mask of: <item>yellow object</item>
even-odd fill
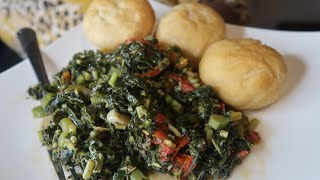
[[[178,5],[173,8],[166,14],[162,18],[159,23],[156,33],[156,37],[159,41],[161,43],[165,45],[177,45],[181,48],[188,59],[189,64],[194,68],[197,69],[200,60],[204,52],[210,44],[214,42],[225,38],[225,25],[223,20],[221,16],[211,8],[207,6],[196,3],[187,3]]]
[[[199,65],[199,71],[200,77],[204,84],[211,85],[219,97],[228,104],[240,110],[249,110],[258,109],[270,105],[279,99],[282,93],[282,89],[284,84],[287,71],[286,66],[282,57],[278,52],[270,47],[263,45],[260,41],[252,39],[238,39],[234,40],[225,40],[219,41],[211,45],[206,51]]]
[[[83,22],[83,26],[85,34],[89,41],[95,45],[99,49],[105,52],[111,51],[112,50],[125,41],[131,38],[139,37],[143,38],[151,34],[155,23],[155,14],[151,6],[147,0],[94,0],[88,9],[85,15]]]

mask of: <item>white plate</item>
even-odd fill
[[[288,67],[288,77],[285,94],[280,101],[269,107],[250,113],[262,121],[258,129],[264,141],[254,148],[252,152],[241,165],[234,170],[230,179],[245,180],[256,179],[287,179],[296,180],[306,179],[311,180],[320,179],[319,170],[320,154],[320,129],[320,93],[320,49],[319,45],[320,39],[320,32],[285,32],[242,27],[227,25],[228,38],[252,37],[258,39],[280,51],[283,56]],[[39,119],[32,119],[31,108],[39,103],[29,100],[26,92],[29,86],[36,83],[36,78],[28,60],[23,62],[8,70],[0,75],[0,93],[1,97],[0,110],[0,146],[0,160],[1,164],[0,173],[0,179],[10,180],[21,179],[40,180],[57,178],[46,151],[40,144],[37,138],[36,132],[39,128]],[[92,47],[85,39],[80,25],[42,51],[46,57],[47,72],[51,75],[67,64],[73,54],[84,49],[91,49]],[[166,6],[153,2],[158,17],[168,9]]]

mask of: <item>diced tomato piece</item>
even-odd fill
[[[182,77],[176,74],[169,74],[169,76],[168,77],[175,80],[180,82],[182,79]]]
[[[182,77],[176,74],[171,74],[170,73],[169,78],[173,79],[177,81],[181,84],[182,92],[185,92],[186,93],[194,91],[195,89],[191,83],[190,84],[189,80],[185,79]]]
[[[249,141],[249,142],[253,144],[257,144],[260,143],[261,139],[260,135],[256,132],[252,130],[249,130],[249,132],[245,137],[245,139]]]
[[[179,153],[180,149],[181,149],[185,146],[190,143],[190,140],[186,137],[182,136],[184,137],[178,137],[176,143],[177,145],[176,146],[175,153],[171,159],[172,160],[174,160],[174,156],[178,153]]]
[[[163,132],[165,131],[160,130],[156,130],[153,135],[155,137],[161,140],[163,140],[168,139],[167,135]]]
[[[221,111],[225,111],[225,104],[224,103],[220,103],[220,107]]]
[[[166,117],[161,113],[157,113],[154,119],[155,119],[155,122],[159,125],[166,123],[165,122]]]
[[[182,91],[186,93],[194,91],[195,89],[191,83],[187,80],[183,79],[181,82]]]
[[[190,141],[187,137],[186,137],[184,136],[177,139],[176,153],[177,152],[182,148],[191,142]]]
[[[171,146],[173,147],[167,145],[163,143],[161,143],[160,146],[162,147],[161,154],[165,155],[169,155],[175,152],[175,146]]]
[[[161,70],[156,69],[142,74],[140,74],[137,76],[144,77],[154,77],[161,73]]]
[[[178,168],[182,169],[183,174],[184,172],[183,177],[189,176],[187,175],[190,174],[195,167],[197,165],[193,164],[193,157],[189,155],[185,154],[177,154],[175,158],[175,164]]]
[[[162,154],[160,154],[159,157],[160,161],[163,162],[168,162],[170,160],[166,155]]]
[[[135,38],[131,38],[125,41],[125,44],[129,44],[135,41],[137,41],[143,44],[150,44],[150,42],[143,39],[144,38],[137,37],[133,37]]]
[[[241,159],[245,157],[248,153],[248,151],[246,150],[242,150],[244,151],[240,151],[238,154],[238,157]]]

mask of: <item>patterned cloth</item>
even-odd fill
[[[77,25],[82,19],[82,13],[86,8],[91,1],[91,0],[20,0],[0,0],[0,36],[1,40],[5,42],[9,46],[21,54],[23,54],[16,36],[16,33],[20,28],[25,27],[32,27],[37,33],[37,35],[40,46],[45,46],[49,44],[71,28]]]

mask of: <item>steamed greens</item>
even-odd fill
[[[211,87],[201,85],[198,75],[187,66],[187,59],[183,57],[181,50],[177,47],[172,47],[165,49],[159,47],[155,39],[147,41],[143,40],[136,40],[125,43],[111,53],[105,54],[99,51],[86,51],[75,54],[68,66],[55,76],[53,82],[49,85],[38,85],[29,89],[29,94],[36,99],[40,100],[41,105],[33,108],[34,117],[50,116],[51,120],[49,125],[40,130],[38,134],[42,144],[52,151],[52,160],[59,162],[67,168],[80,167],[82,174],[78,176],[87,179],[148,179],[148,172],[154,170],[172,175],[181,179],[202,179],[209,175],[217,179],[227,178],[235,164],[239,163],[248,153],[253,145],[259,141],[259,135],[250,128],[257,124],[256,120],[251,122],[246,116],[233,110],[220,101],[215,95]]]

